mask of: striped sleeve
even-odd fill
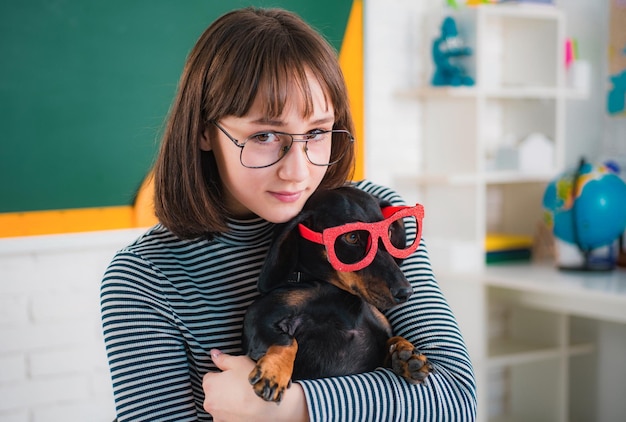
[[[117,411],[118,421],[197,421],[197,415],[185,347],[158,282],[162,276],[140,257],[128,251],[122,251],[117,254],[106,271],[101,287],[101,306],[103,330],[110,368]]]
[[[391,310],[387,314],[395,334],[404,336],[429,358],[435,370],[423,385],[411,385],[388,370],[383,368],[376,371],[352,376],[300,381],[306,395],[311,421],[338,421],[355,420],[387,422],[392,421],[474,421],[476,416],[476,396],[474,375],[467,350],[455,319],[434,277],[423,240],[419,249],[402,263],[402,268],[413,287],[414,293],[406,303]],[[366,182],[359,182],[358,187],[396,205],[403,204],[402,199],[392,190]],[[407,227],[407,237],[415,236],[415,227]]]

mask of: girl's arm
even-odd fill
[[[307,422],[308,416],[304,393],[299,385],[293,385],[286,393],[280,406],[257,397],[247,378],[255,363],[247,357],[223,354],[216,349],[203,351],[195,360],[190,357],[190,344],[181,331],[188,330],[187,335],[195,339],[219,336],[218,329],[208,327],[209,322],[191,333],[189,323],[180,322],[164,293],[172,287],[165,277],[145,260],[130,251],[122,251],[116,255],[105,273],[101,287],[101,303],[103,330],[112,379],[118,421],[207,421],[213,419],[205,410],[211,413],[216,421],[271,421]],[[206,395],[201,393],[204,387]]]
[[[101,287],[101,307],[103,332],[112,379],[118,421],[152,421],[159,420],[198,421],[198,416],[190,379],[190,371],[184,345],[179,331],[171,321],[171,313],[159,290],[154,287],[158,284],[159,276],[151,267],[138,257],[128,252],[119,252],[105,273]]]

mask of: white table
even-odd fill
[[[484,283],[490,286],[505,288],[515,292],[520,302],[532,306],[554,311],[601,320],[626,324],[626,269],[621,268],[608,272],[582,272],[562,271],[551,265],[506,264],[489,266],[481,277]]]

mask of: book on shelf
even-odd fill
[[[529,236],[512,234],[488,233],[485,240],[485,256],[487,264],[492,264],[509,262],[514,261],[530,261],[532,256],[533,238]]]

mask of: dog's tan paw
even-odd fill
[[[418,353],[412,343],[401,337],[397,336],[389,339],[387,343],[388,349],[388,364],[396,374],[404,378],[411,383],[423,383],[429,374],[433,372],[432,366],[424,354]]]
[[[256,365],[254,370],[249,374],[249,380],[252,385],[255,392],[258,396],[267,401],[273,401],[278,403],[281,401],[285,391],[291,384],[290,376],[286,377],[280,373],[272,373],[275,372],[264,368],[262,361]]]
[[[249,375],[248,379],[257,395],[267,401],[273,401],[277,403],[281,401],[285,391],[291,384],[291,378],[293,370],[293,364],[297,350],[297,344],[294,339],[292,346],[271,346],[265,355],[258,360],[256,365]]]

